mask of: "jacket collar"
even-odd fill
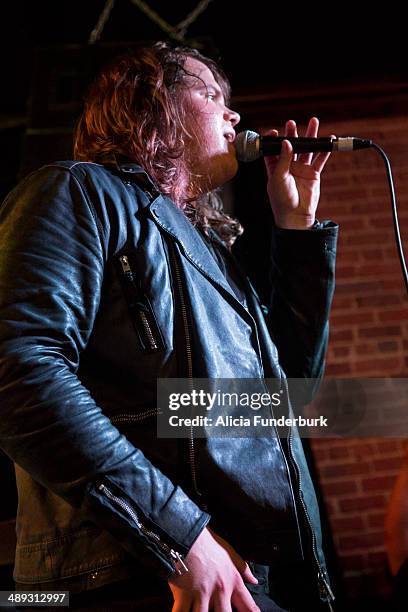
[[[199,233],[182,212],[169,197],[161,195],[156,186],[142,167],[126,160],[120,160],[120,164],[115,157],[116,169],[124,180],[136,182],[150,197],[150,202],[148,206],[153,217],[159,226],[176,240],[188,260],[205,276],[209,279],[230,297],[239,310],[245,312],[246,317],[250,316],[248,312],[238,299],[218,267],[205,242]]]
[[[150,203],[150,212],[157,223],[161,228],[175,239],[181,248],[184,255],[199,271],[233,299],[235,305],[248,316],[249,313],[237,298],[218,266],[210,252],[204,240],[179,208],[174,203],[170,198],[160,195]]]

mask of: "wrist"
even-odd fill
[[[315,215],[298,215],[291,217],[275,217],[275,223],[276,227],[283,229],[294,229],[303,230],[314,229],[321,224],[316,220]]]

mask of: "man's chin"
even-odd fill
[[[213,189],[220,187],[231,180],[235,177],[238,171],[238,162],[235,157],[228,160],[228,164],[223,165],[219,172],[213,178]]]

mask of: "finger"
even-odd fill
[[[314,160],[311,165],[316,171],[316,172],[321,173],[331,154],[332,153],[328,152],[326,153],[319,153]]]
[[[190,612],[191,607],[191,603],[181,602],[175,602],[172,609],[172,612]],[[207,612],[207,611],[208,610],[204,611]]]
[[[293,148],[289,140],[283,140],[282,143],[281,151],[278,163],[276,165],[276,171],[284,178],[289,174],[292,161],[295,161],[293,153]]]
[[[242,577],[242,579],[253,584],[259,584],[257,579],[252,572],[247,562],[231,547],[229,547],[228,550],[231,559],[238,571]]]
[[[312,117],[309,122],[304,136],[313,138],[317,137],[318,133],[319,125],[319,119],[316,117]]]
[[[235,608],[237,612],[261,612],[259,608],[256,604],[247,588],[242,583],[242,586],[235,589],[231,597],[231,601]]]
[[[172,612],[190,612],[191,607],[193,602],[191,598],[192,597],[186,597],[181,595],[177,595],[174,599],[174,603],[173,605]]]
[[[316,156],[311,165],[317,172],[321,173],[331,154],[332,153],[329,152],[325,153],[320,153]],[[334,139],[337,137],[331,134],[331,138]]]
[[[265,156],[264,159],[267,172],[270,177],[273,173],[275,169],[278,162],[279,156],[275,155],[273,156]],[[277,137],[278,135],[278,130],[274,129],[272,129],[267,131],[264,135],[269,136]]]
[[[214,599],[211,609],[212,609],[216,612],[232,612],[231,602],[231,598],[230,596],[226,597],[224,594],[223,596],[216,599]]]
[[[194,602],[193,605],[192,612],[209,612],[210,608],[210,604],[209,599],[201,599],[200,597],[200,600]]]
[[[266,131],[261,135],[265,136],[278,136],[278,130],[274,129],[270,129]]]
[[[231,545],[216,534],[210,530],[213,536],[219,544],[220,544],[225,548],[229,555],[231,560],[237,569],[240,574],[248,581],[254,584],[258,584],[258,581],[252,573],[249,566],[246,562],[235,550]],[[237,580],[243,585],[241,576],[237,576]]]
[[[285,129],[285,136],[297,138],[298,136],[297,126],[295,121],[294,120],[290,120],[286,122]],[[297,160],[297,154],[293,155],[293,161]]]
[[[317,117],[312,117],[309,122],[305,134],[305,136],[309,138],[316,138],[318,134],[319,125],[319,121]],[[313,153],[306,153],[299,156],[298,161],[310,165],[313,157]]]
[[[246,562],[244,562],[245,566],[243,568],[240,572],[243,580],[252,584],[258,584],[258,580],[254,575],[251,570],[249,566]]]
[[[296,137],[298,136],[296,122],[293,120],[288,120],[285,125],[285,134],[283,135],[290,137]]]

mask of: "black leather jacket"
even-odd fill
[[[299,437],[293,431],[285,448],[274,431],[260,439],[209,439],[199,443],[156,438],[156,380],[183,374],[212,378],[281,378],[285,376],[318,378],[322,372],[328,332],[327,319],[333,291],[337,225],[326,221],[319,230],[303,231],[274,229],[270,311],[266,319],[251,286],[247,284],[247,308],[237,299],[200,235],[171,200],[156,193],[147,176],[136,165],[123,166],[116,171],[94,163],[60,162],[44,167],[26,179],[9,196],[1,207],[0,340],[0,443],[16,464],[19,498],[15,579],[30,586],[91,573],[105,582],[137,572],[140,562],[167,578],[176,569],[209,519],[244,558],[271,564],[298,561],[305,552],[298,524],[305,519],[314,562],[326,598],[327,577],[321,543],[318,508]],[[183,346],[174,342],[180,335],[177,325],[182,329]]]

